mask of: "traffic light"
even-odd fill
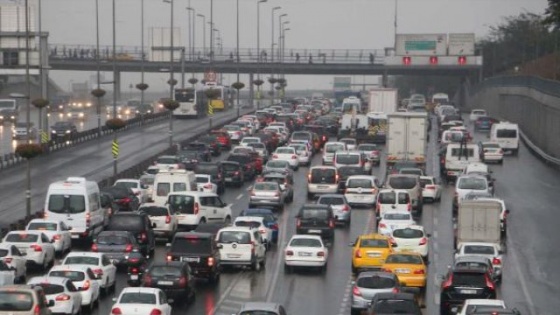
[[[438,57],[436,56],[430,56],[430,64],[433,65],[437,65],[438,63]]]
[[[406,65],[410,65],[411,63],[411,57],[409,56],[404,56],[403,59],[403,64]]]
[[[466,56],[459,56],[458,59],[458,63],[461,65],[465,65],[467,63],[467,59]]]

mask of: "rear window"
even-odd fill
[[[199,183],[206,183],[210,182],[210,178],[203,176],[197,176],[196,178],[196,182]]]
[[[195,173],[199,174],[203,174],[216,175],[219,173],[219,170],[217,165],[204,165],[198,164],[195,168]]]
[[[168,200],[169,208],[171,213],[194,214],[194,208],[195,198],[191,196],[177,195],[169,195]]]
[[[423,260],[420,256],[412,255],[404,255],[395,254],[388,256],[385,262],[387,263],[404,264],[423,264]]]
[[[409,229],[404,228],[406,229],[397,229],[393,231],[393,237],[397,238],[410,239],[423,238],[424,234],[421,230],[413,229],[407,228]]]
[[[70,279],[72,281],[82,281],[86,278],[84,272],[79,271],[65,270],[54,270],[56,271],[52,271],[47,275],[51,276],[62,277]]]
[[[321,248],[322,244],[320,240],[316,239],[304,238],[295,238],[290,242],[289,246],[296,247],[312,247]]]
[[[412,216],[408,213],[386,213],[383,217],[384,220],[409,220],[411,217]]]
[[[241,155],[232,156],[230,155],[227,159],[227,161],[232,161],[240,163],[242,166],[251,162],[251,158],[249,156]]]
[[[311,139],[311,135],[308,133],[304,133],[296,132],[292,134],[292,140],[309,140]]]
[[[128,238],[124,236],[112,235],[99,235],[97,239],[97,244],[102,245],[125,245],[129,243],[129,239]]]
[[[34,234],[20,233],[12,233],[7,236],[5,241],[8,242],[14,242],[29,243],[36,242],[38,239],[38,235]]]
[[[313,169],[311,172],[311,183],[336,183],[336,171],[333,169]]]
[[[242,139],[242,142],[245,143],[256,143],[260,142],[260,139],[250,138],[246,138]]]
[[[386,277],[375,276],[372,276],[368,277],[362,277],[357,280],[357,286],[361,288],[374,289],[383,289],[392,288],[397,286],[395,279]]]
[[[493,247],[489,246],[482,246],[470,245],[466,245],[464,249],[464,253],[467,254],[475,254],[490,255],[494,255],[495,251]]]
[[[53,194],[49,196],[48,207],[48,211],[61,214],[66,213],[73,214],[85,212],[85,197],[82,195],[61,195]]]
[[[342,205],[345,203],[343,198],[341,197],[320,197],[317,203],[319,204],[330,205]]]
[[[141,231],[144,229],[143,218],[140,216],[124,216],[114,215],[111,219],[109,224],[106,230],[115,231]]]
[[[156,164],[176,164],[179,162],[176,159],[172,158],[158,158],[156,162]]]
[[[452,148],[451,151],[451,156],[456,157],[463,157],[468,155],[468,157],[473,157],[474,155],[474,149],[470,148],[462,149],[462,150],[459,148]]]
[[[157,187],[156,188],[156,192],[157,196],[166,196],[171,192],[170,189],[171,186],[170,183],[158,183]]]
[[[286,148],[278,148],[275,153],[280,154],[293,154],[295,153],[295,149],[290,147]]]
[[[27,292],[9,291],[0,292],[0,311],[30,311],[34,303],[33,302],[33,298],[31,294]]]
[[[324,220],[329,219],[329,211],[325,209],[319,209],[307,208],[302,210],[301,217],[303,219],[317,219]]]
[[[138,183],[134,182],[118,182],[113,186],[117,187],[128,188],[138,188]]]
[[[478,190],[486,190],[487,188],[487,182],[485,179],[479,178],[460,178],[459,180],[458,187],[459,189]]]
[[[373,187],[373,183],[372,180],[368,179],[349,179],[347,184],[346,187],[349,188],[371,188]]]
[[[360,247],[371,248],[388,248],[389,246],[388,241],[384,239],[362,239],[360,242]]]
[[[418,169],[401,169],[399,173],[401,174],[405,174],[416,175],[422,176],[423,174],[422,170]]]
[[[64,287],[61,285],[46,283],[41,283],[37,285],[41,287],[42,287],[45,295],[50,295],[62,293],[64,292]]]
[[[152,276],[157,277],[166,277],[164,276],[181,277],[182,275],[181,269],[180,267],[170,266],[155,266],[151,268],[150,273]]]
[[[374,307],[375,313],[384,314],[416,314],[419,312],[418,308],[412,300],[405,300],[390,299],[386,300],[378,300]]]
[[[57,223],[37,222],[32,222],[34,223],[30,223],[28,227],[28,230],[39,230],[56,231],[58,226]]]
[[[226,163],[228,164],[223,164],[223,169],[228,171],[232,171],[237,170],[241,167],[238,165],[232,164]]]
[[[139,207],[139,211],[143,212],[150,216],[166,216],[168,215],[168,211],[167,208],[163,207],[153,206],[144,206],[140,208]]]
[[[344,150],[344,145],[339,144],[335,144],[333,145],[326,145],[326,152],[329,153],[334,153],[338,151]]]
[[[359,145],[357,149],[363,151],[372,151],[377,150],[377,146],[373,145]]]
[[[472,269],[480,269],[480,268],[484,269],[488,269],[489,267],[489,265],[481,262],[458,262],[454,265],[457,267],[467,268]]]
[[[171,248],[171,252],[190,253],[196,254],[201,253],[208,253],[211,249],[212,244],[210,238],[186,237],[175,237],[172,244]]]
[[[412,189],[416,186],[417,182],[417,178],[407,177],[391,177],[389,180],[389,184],[391,188],[398,189]]]
[[[255,183],[254,188],[254,190],[269,191],[274,191],[279,190],[278,183],[268,182],[263,182],[261,183]]]
[[[251,242],[251,237],[249,232],[239,231],[222,231],[219,236],[218,241],[218,242],[223,243],[229,243],[250,244]]]
[[[99,258],[95,257],[83,257],[75,256],[73,257],[67,257],[64,261],[64,265],[76,264],[93,265],[98,265],[99,263]]]
[[[423,189],[426,185],[433,185],[433,180],[431,179],[424,178],[420,178],[420,184]]]
[[[482,287],[486,287],[486,278],[484,273],[474,273],[470,272],[468,273],[463,273],[457,272],[453,274],[452,280],[452,284],[455,286],[463,286],[461,285],[467,286]]]
[[[378,202],[382,204],[395,204],[396,202],[396,194],[393,192],[386,192],[384,193],[380,193],[378,198]]]
[[[151,293],[130,292],[132,293],[123,293],[119,301],[120,304],[152,304],[150,305],[156,304],[156,295]]]
[[[499,138],[517,138],[517,130],[515,129],[498,129],[496,132],[496,137]]]
[[[359,164],[360,162],[360,156],[356,154],[337,154],[336,157],[336,163],[339,164]]]
[[[5,249],[0,249],[0,257],[4,257],[8,255],[9,251]]]

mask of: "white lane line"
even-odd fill
[[[269,285],[270,290],[267,292],[266,299],[267,302],[271,302],[274,295],[274,290],[275,290],[281,268],[281,265],[283,261],[283,247],[285,246],[287,234],[287,229],[289,213],[286,213],[283,218],[280,229],[279,233],[280,233],[279,237],[277,241],[277,245],[278,258],[276,261],[276,267],[270,286]]]
[[[436,216],[435,215],[433,220],[434,226],[434,228],[436,227],[438,226],[438,217]],[[434,229],[434,234],[435,233],[438,232]]]
[[[244,195],[240,194],[236,197],[236,200],[240,200],[243,196]]]
[[[528,310],[530,315],[535,315],[537,314],[533,300],[529,293],[525,279],[521,271],[518,258],[515,250],[510,249],[508,252],[509,258],[511,259],[511,263],[513,263],[514,268],[521,285],[522,292],[528,305]],[[510,247],[512,246],[507,246]]]
[[[253,187],[251,184],[250,186],[248,186],[246,190],[249,191],[251,191]]]
[[[436,239],[438,238],[438,232],[439,231],[435,230],[433,232],[433,238]]]
[[[244,271],[240,271],[236,276],[223,293],[218,301],[213,307],[209,313],[209,314],[213,314],[219,309],[235,286],[244,273]]]

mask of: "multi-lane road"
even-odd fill
[[[506,157],[503,165],[491,165],[496,180],[496,195],[505,199],[511,212],[508,221],[508,250],[504,260],[504,278],[499,295],[511,307],[516,307],[524,314],[556,314],[560,301],[555,297],[559,294],[560,272],[555,271],[560,264],[560,255],[555,250],[560,234],[557,221],[557,203],[560,184],[559,172],[546,166],[523,146],[517,157]],[[348,244],[360,234],[375,230],[375,220],[372,209],[352,209],[352,227],[337,229],[326,274],[300,273],[285,275],[282,266],[282,248],[295,230],[295,211],[306,202],[306,167],[295,173],[294,202],[279,214],[280,232],[279,246],[268,253],[266,268],[260,272],[236,271],[223,274],[218,285],[214,287],[202,281],[196,285],[197,294],[196,301],[183,309],[175,309],[173,314],[234,314],[245,301],[272,301],[282,303],[290,314],[350,314],[351,282],[350,263],[351,251]],[[85,176],[96,181],[111,174],[111,158],[108,152],[109,139],[91,142],[38,159],[33,166],[33,205],[40,210],[47,186],[51,181],[71,176]],[[453,188],[447,185],[440,203],[426,205],[420,223],[432,234],[425,314],[438,314],[439,290],[437,275],[445,273],[452,260],[452,232],[451,203]],[[166,125],[162,123],[121,134],[121,166],[125,167],[166,148]],[[21,213],[23,202],[23,167],[18,166],[3,172],[0,181],[0,220],[6,221]],[[248,205],[248,192],[251,182],[240,188],[229,188],[221,199],[231,204],[235,216]],[[207,126],[207,120],[177,122],[177,134],[185,138]],[[436,146],[435,127],[430,136],[428,173],[438,174],[437,158],[434,154]],[[95,314],[109,314],[112,303],[106,296]],[[161,243],[156,252],[155,260],[164,260],[166,250]],[[117,294],[126,284],[125,275],[121,274],[118,279]],[[383,180],[384,164],[373,170]],[[234,112],[215,116],[216,120],[233,117]],[[482,140],[486,136],[476,133],[475,140]],[[320,164],[320,156],[315,156],[313,164]]]

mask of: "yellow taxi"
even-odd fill
[[[352,254],[352,272],[357,273],[362,270],[381,269],[385,262],[386,257],[393,252],[392,245],[388,236],[377,234],[366,234],[358,237],[354,243],[349,245],[353,247]]]
[[[400,253],[395,253],[391,254],[387,257],[383,266],[383,271],[394,273],[402,284],[407,287],[414,287],[425,288],[427,281],[427,268],[421,255],[414,252],[402,252]]]

